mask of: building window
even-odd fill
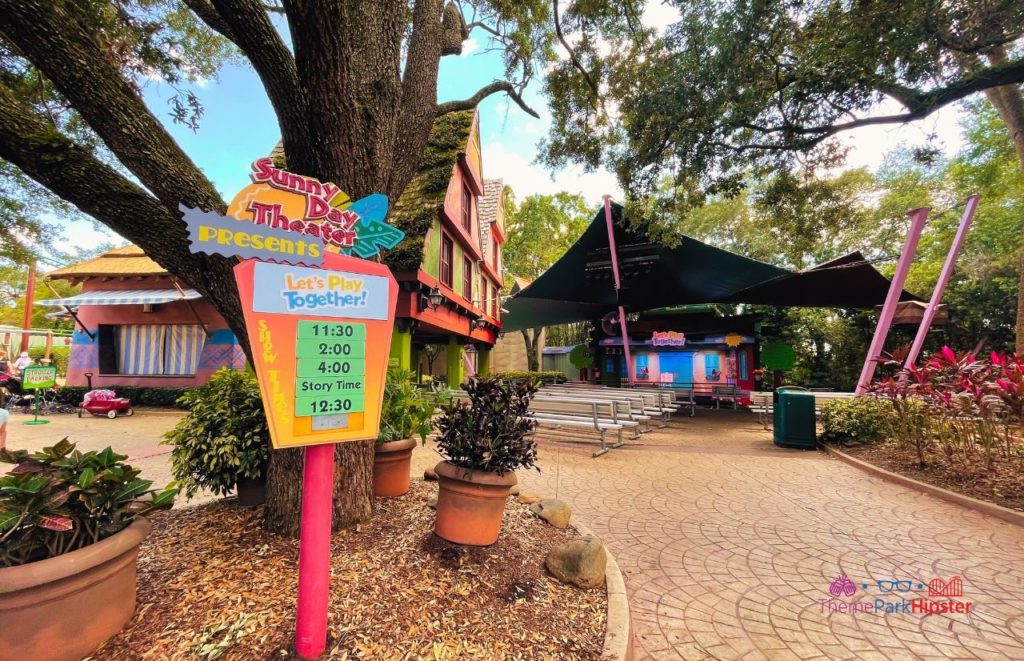
[[[463,183],[461,216],[463,229],[471,233],[472,205],[472,193],[467,185]]]
[[[463,264],[463,297],[468,301],[472,302],[473,298],[472,293],[472,278],[473,272],[472,261],[468,258],[464,257]]]
[[[142,376],[194,376],[205,341],[205,336],[201,327],[196,325],[140,324],[136,325],[99,325],[98,330],[98,351],[101,374],[112,374]]]
[[[440,262],[439,276],[442,283],[450,288],[453,286],[453,252],[454,248],[452,239],[446,234],[442,233],[441,241]]]
[[[719,381],[721,377],[719,354],[705,354],[704,357],[705,377],[707,381]]]
[[[649,358],[648,354],[638,354],[635,359],[635,379],[645,380],[650,378],[649,370]]]
[[[500,255],[499,248],[500,250],[500,245],[496,239],[494,239],[492,234],[493,256],[493,262],[494,268],[496,273],[500,273]]]
[[[499,319],[500,300],[499,302],[499,290],[497,286],[492,287],[493,296],[492,294],[491,304],[492,316]]]

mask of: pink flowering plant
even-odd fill
[[[985,359],[970,353],[957,354],[947,346],[920,365],[901,370],[874,383],[871,389],[872,394],[889,399],[896,413],[895,435],[898,441],[909,444],[915,449],[920,467],[925,465],[927,451],[936,445],[949,462],[969,462],[980,453],[990,470],[997,457],[1009,458],[1023,456],[1020,434],[1024,418],[1024,355],[1011,355],[993,352]]]

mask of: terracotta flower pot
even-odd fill
[[[404,495],[410,489],[410,476],[412,451],[416,444],[415,439],[404,439],[396,441],[386,442],[375,447],[373,478],[374,496],[379,497],[394,497]]]
[[[446,461],[438,464],[435,468],[439,484],[439,491],[436,512],[435,533],[446,540],[461,544],[483,546],[492,544],[498,539],[506,500],[510,490],[517,482],[515,474],[511,472],[501,475],[492,472],[467,470],[453,465]]]
[[[120,631],[133,615],[136,604],[136,576],[138,547],[151,531],[151,524],[145,518],[138,518],[127,528],[95,544],[63,555],[19,566],[0,569],[0,657],[38,661],[77,660],[90,655],[104,642]]]

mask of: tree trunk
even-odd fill
[[[535,328],[533,329],[524,329],[520,331],[524,340],[527,362],[527,367],[528,371],[539,371],[539,362],[537,354],[537,348],[540,329]],[[533,338],[530,334],[532,330]]]
[[[373,440],[337,444],[335,451],[334,496],[332,529],[337,530],[353,525],[370,517],[372,513],[372,497]],[[267,496],[264,523],[266,529],[277,534],[293,537],[298,536],[300,527],[298,514],[301,510],[302,473],[304,456],[304,449],[274,450],[267,475]]]
[[[986,90],[986,97],[994,106],[1005,123],[1013,141],[1021,169],[1024,177],[1024,96],[1019,85],[1008,85]],[[1018,257],[1018,289],[1015,328],[1015,352],[1024,354],[1024,245],[1022,245]],[[1005,50],[1000,47],[992,51],[987,57],[992,65],[999,65],[1006,61]]]

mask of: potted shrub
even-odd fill
[[[411,375],[408,371],[391,368],[388,372],[383,398],[380,429],[375,448],[373,478],[374,495],[378,497],[393,497],[403,495],[409,490],[412,451],[416,444],[415,435],[424,441],[431,428],[430,423],[435,404],[413,385]]]
[[[14,659],[79,659],[88,655],[122,628],[133,615],[136,602],[136,560],[140,543],[150,533],[151,525],[143,516],[152,510],[171,506],[177,490],[171,487],[159,492],[150,489],[152,481],[139,479],[139,471],[124,463],[125,456],[116,454],[110,449],[81,453],[66,439],[37,453],[0,451],[0,462],[17,464],[0,482],[0,657]]]
[[[515,384],[496,379],[472,379],[462,387],[469,395],[469,403],[457,400],[442,407],[442,414],[435,423],[439,433],[437,443],[439,452],[446,459],[436,466],[439,484],[435,531],[440,537],[459,544],[486,545],[494,543],[499,535],[505,502],[512,486],[516,484],[515,469],[535,467],[537,447],[531,438],[536,422],[527,417],[529,403],[537,386],[530,380]]]
[[[252,373],[222,368],[215,373],[205,386],[185,392],[176,403],[190,412],[166,435],[164,443],[172,446],[172,465],[174,477],[183,485],[189,499],[202,488],[225,497],[237,489],[239,504],[246,506],[262,505],[265,499],[265,473],[270,451],[267,424],[257,381]]]

